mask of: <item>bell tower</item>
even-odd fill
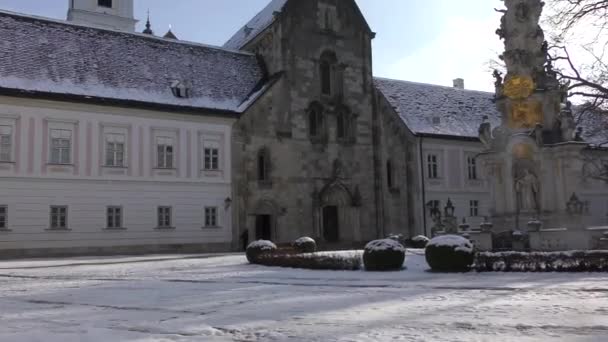
[[[130,32],[134,32],[137,21],[134,17],[134,0],[69,0],[69,7],[67,20],[75,23]]]

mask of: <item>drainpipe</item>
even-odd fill
[[[422,147],[424,138],[421,135],[419,142],[419,151],[421,179],[422,204],[422,216],[425,236],[430,237],[427,227],[426,210],[426,198],[425,177],[424,166],[423,149]]]

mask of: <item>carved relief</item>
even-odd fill
[[[533,128],[539,123],[543,123],[543,114],[542,103],[538,101],[534,100],[529,100],[525,101],[521,101],[513,102],[511,106],[511,114],[509,118],[509,127],[513,129],[517,129],[526,128],[528,129]]]

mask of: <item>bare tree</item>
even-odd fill
[[[549,0],[551,14],[548,20],[554,30],[550,52],[550,59],[556,66],[555,72],[562,83],[567,84],[571,96],[575,96],[583,100],[585,109],[596,111],[608,112],[608,62],[606,58],[608,51],[608,0]],[[583,63],[572,56],[570,49],[576,44],[586,52],[589,61]],[[574,31],[584,31],[585,41],[571,38]]]

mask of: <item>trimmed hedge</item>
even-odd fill
[[[460,236],[452,235],[446,235],[433,238],[427,245],[425,251],[425,257],[427,262],[433,271],[446,272],[465,272],[469,271],[474,262],[475,256],[472,243],[468,240]]]
[[[363,259],[366,271],[381,271],[402,270],[405,259],[406,249],[399,243],[392,239],[385,239],[383,240],[376,240],[367,244],[364,250]]]
[[[253,264],[259,264],[260,258],[265,255],[271,254],[277,250],[277,246],[270,241],[262,240],[252,242],[247,248],[246,251],[246,256],[248,261]]]
[[[431,240],[427,237],[422,235],[419,235],[412,238],[406,240],[406,246],[413,248],[420,249],[424,249],[430,241]]]
[[[528,253],[520,252],[507,252],[495,253],[485,252],[477,254],[475,262],[474,269],[479,272],[608,272],[608,251],[570,251],[568,252],[532,252]]]
[[[317,270],[361,270],[361,257],[360,253],[354,253],[350,255],[334,253],[335,254],[325,253],[295,254],[275,254],[269,253],[261,256],[258,261],[259,264],[267,266],[286,267],[293,268]]]
[[[298,253],[312,253],[316,252],[317,248],[317,246],[315,240],[311,238],[307,237],[303,237],[294,241],[293,246]]]

